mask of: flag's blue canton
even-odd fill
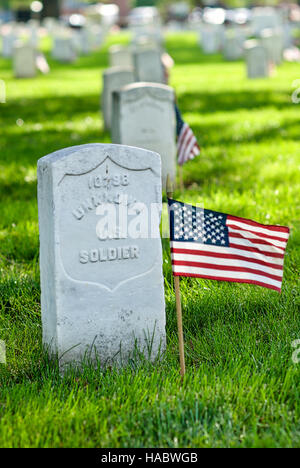
[[[182,118],[179,110],[177,105],[175,104],[176,122],[176,133],[177,137],[179,136],[181,131],[184,124],[184,122]]]
[[[223,247],[229,247],[229,240],[228,229],[226,225],[227,214],[226,214],[200,208],[169,199],[170,221],[170,236],[172,241],[183,242],[194,242]]]

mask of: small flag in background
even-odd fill
[[[179,109],[175,103],[176,121],[177,144],[178,160],[178,164],[182,165],[189,160],[200,154],[200,149],[195,136],[188,124],[184,122],[182,118]]]
[[[188,124],[183,121],[179,109],[175,103],[176,123],[177,144],[178,164],[181,166],[186,162],[192,159],[200,153],[200,149],[195,136]]]
[[[284,255],[289,235],[289,228],[275,225],[265,225],[243,218],[200,208],[177,201],[168,198],[170,214],[170,231],[172,266],[174,276],[188,276],[225,281],[255,284],[281,292],[282,283]]]
[[[39,52],[36,56],[36,66],[39,71],[44,74],[48,74],[50,72],[50,68],[45,56],[44,55],[43,53]]]

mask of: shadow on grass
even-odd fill
[[[86,56],[82,56],[78,57],[76,61],[72,63],[61,63],[57,61],[52,58],[51,53],[46,53],[45,55],[49,64],[51,72],[54,72],[73,69],[77,69],[100,68],[98,69],[109,67],[108,48],[110,46],[106,46],[100,50],[95,51],[91,54]],[[12,72],[12,59],[5,59],[1,58],[0,63],[0,72]]]
[[[263,109],[270,107],[274,107],[279,110],[286,108],[290,108],[292,105],[290,99],[290,90],[283,92],[273,92],[268,90],[254,91],[235,91],[231,90],[230,92],[205,92],[198,91],[194,93],[185,93],[179,96],[178,101],[180,108],[182,112],[200,112],[203,114],[209,114],[213,112],[232,112],[240,110]]]
[[[39,158],[54,151],[70,146],[94,142],[110,142],[109,133],[103,130],[99,103],[99,96],[95,94],[81,97],[68,96],[53,98],[42,98],[15,100],[3,105],[0,117],[0,125],[3,130],[0,137],[0,149],[2,153],[1,159],[7,162],[13,161],[22,164],[34,163]],[[20,118],[24,123],[20,129],[16,122]],[[15,149],[12,159],[11,148]]]
[[[14,147],[13,163],[23,166],[35,164],[39,158],[58,150],[68,147],[91,143],[109,143],[110,139],[108,133],[101,132],[100,125],[98,129],[78,131],[73,129],[67,130],[58,128],[57,130],[48,129],[43,132],[29,132],[23,131],[20,142],[18,143],[19,136],[14,133],[8,134],[0,139],[0,150],[2,150],[2,160],[5,166],[10,165],[11,152],[10,148]],[[1,195],[1,185],[8,195],[10,181],[5,182],[0,179],[0,191]],[[11,194],[15,193],[15,185]],[[14,176],[11,181],[14,183]],[[4,141],[3,148],[1,142]]]
[[[56,129],[58,130],[47,130],[44,132],[34,132],[34,133],[23,131],[21,141],[17,143],[19,136],[14,134],[7,134],[4,139],[4,145],[7,149],[2,155],[2,163],[4,168],[9,168],[10,165],[16,166],[13,174],[8,177],[0,178],[0,197],[2,200],[7,198],[11,200],[16,199],[28,200],[36,196],[35,184],[25,179],[24,172],[18,171],[18,164],[23,168],[29,166],[36,165],[38,159],[53,152],[67,147],[91,143],[107,143],[110,141],[108,133],[101,132],[99,127],[99,131],[94,129],[76,133],[72,129],[68,130]],[[14,158],[10,163],[11,152],[9,148],[14,148]],[[0,140],[0,151],[2,145]]]
[[[100,97],[97,93],[93,95],[76,96],[63,96],[47,98],[35,98],[29,99],[27,98],[11,100],[5,104],[1,104],[0,124],[3,129],[7,125],[14,124],[19,117],[26,123],[34,123],[61,122],[68,122],[78,115],[88,115],[92,113],[99,113],[100,118]]]
[[[24,175],[18,175],[18,165],[22,166],[35,165],[38,159],[47,154],[66,147],[90,143],[110,143],[110,134],[103,131],[99,108],[99,95],[90,95],[82,97],[67,96],[58,98],[34,99],[26,99],[5,104],[0,119],[0,124],[4,130],[0,138],[1,157],[6,167],[16,164],[15,175],[12,171],[10,177],[0,178],[0,193],[2,199],[26,200],[35,199],[36,195],[36,182],[29,183],[25,180]],[[213,145],[229,149],[230,145],[246,143],[255,143],[277,139],[291,138],[298,141],[300,137],[298,131],[300,119],[284,120],[279,128],[266,121],[263,127],[256,128],[250,126],[247,132],[244,128],[233,129],[235,122],[217,122],[209,123],[200,121],[192,125],[195,134],[201,146]],[[236,162],[231,160],[220,149],[220,158],[214,160],[214,164],[201,165],[201,171],[195,170],[192,175],[186,175],[186,183],[202,183],[206,180],[222,179],[225,185],[236,171]],[[244,93],[235,93],[235,99],[228,103],[224,96],[217,93],[210,98],[202,93],[200,98],[201,102],[199,113],[209,105],[216,109],[223,103],[223,111],[228,107],[243,107],[243,102],[254,105],[252,97],[245,98]],[[181,97],[180,101],[182,112],[191,111],[189,102],[195,102],[195,95],[189,94]],[[261,106],[269,99],[270,106],[276,106],[276,95],[270,94],[265,97],[261,96],[255,100]],[[38,123],[46,126],[38,131],[26,127],[27,124],[33,126]],[[20,129],[16,124],[16,118],[23,118],[24,126]],[[92,120],[90,124],[86,119],[97,114]],[[51,128],[51,122],[55,122],[55,126]],[[279,107],[285,107],[279,102]],[[10,152],[14,148],[14,155]]]
[[[12,100],[1,106],[0,123],[1,132],[0,139],[1,160],[7,165],[13,163],[21,165],[35,165],[39,158],[54,151],[71,146],[95,142],[110,142],[109,132],[104,132],[100,112],[100,95],[96,93],[82,96],[63,96]],[[243,91],[187,92],[180,95],[178,103],[182,113],[202,114],[204,116],[218,112],[229,112],[270,108],[282,110],[291,108],[289,91],[273,92],[267,89],[258,91],[250,90]],[[299,127],[300,119],[292,119],[293,113],[291,119],[284,120],[279,127],[267,121],[257,128],[251,126],[246,130],[242,128],[235,129],[236,120],[222,121],[209,123],[200,117],[192,126],[201,146],[210,145],[234,145],[244,143],[259,142],[279,138],[292,138],[299,141]],[[27,200],[36,197],[36,187],[34,182],[29,184],[21,177],[12,177],[0,178],[0,197]],[[223,181],[226,176],[235,172],[235,163],[226,158],[226,165],[220,150],[220,161],[215,161],[214,166],[202,168],[201,173],[193,172],[193,182],[200,183],[205,180],[222,177]],[[61,69],[98,67],[107,65],[107,48],[88,57],[83,57],[73,65],[65,65],[55,64],[55,70]],[[218,56],[204,56],[196,45],[174,47],[174,53],[180,53],[178,63],[190,62],[202,56],[203,61],[219,61]],[[25,122],[22,128],[16,126],[17,119],[21,119]],[[39,129],[34,128],[35,124],[39,124]],[[87,121],[92,115],[92,121]]]
[[[173,46],[172,45],[167,47],[169,53],[175,60],[175,64],[178,65],[210,64],[214,64],[225,63],[225,61],[221,54],[205,55],[198,46],[191,45],[179,47]]]
[[[46,54],[47,58],[50,68],[56,71],[60,70],[69,69],[72,67],[72,69],[80,69],[105,68],[109,67],[108,47],[104,47],[106,48],[99,50],[101,51],[96,51],[89,55],[85,56],[80,56],[75,62],[70,64],[66,63],[66,64],[58,62],[52,59],[51,54]]]
[[[110,143],[109,133],[103,130],[99,106],[99,95],[91,95],[82,97],[63,97],[40,99],[24,99],[20,101],[16,100],[3,105],[0,117],[0,128],[2,128],[0,139],[1,163],[3,170],[7,171],[6,176],[0,178],[0,199],[5,200],[30,200],[36,198],[36,182],[26,179],[27,168],[35,166],[39,158],[58,150],[72,146],[90,143]],[[22,119],[24,123],[20,128],[16,123],[17,119]]]
[[[300,123],[300,119],[290,120],[286,119],[282,121],[280,125],[275,124],[267,119],[263,127],[255,128],[249,123],[248,129],[243,131],[231,129],[235,124],[235,122],[228,124],[219,124],[215,123],[211,124],[201,123],[192,125],[194,133],[199,141],[201,146],[205,145],[214,146],[221,144],[229,148],[228,145],[233,145],[247,143],[262,143],[266,141],[279,139],[282,141],[287,140],[300,141],[299,127]]]

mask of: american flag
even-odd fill
[[[177,145],[178,160],[178,164],[182,165],[189,160],[200,154],[200,149],[195,136],[188,124],[184,122],[182,118],[179,109],[175,103],[176,123]]]
[[[215,280],[255,284],[281,292],[282,283],[284,255],[289,235],[289,228],[276,225],[264,225],[251,220],[193,206],[175,200],[169,199],[171,253],[173,274],[177,276],[183,276],[198,277]]]

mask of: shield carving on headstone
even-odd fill
[[[120,285],[132,280],[151,271],[156,262],[154,245],[159,235],[159,221],[153,233],[153,225],[159,217],[159,206],[153,192],[147,190],[147,186],[152,187],[155,180],[155,176],[150,168],[133,168],[130,164],[116,162],[111,155],[107,153],[103,161],[95,167],[83,173],[64,174],[58,185],[59,199],[59,237],[61,262],[67,276],[75,281],[98,285],[112,291]]]

